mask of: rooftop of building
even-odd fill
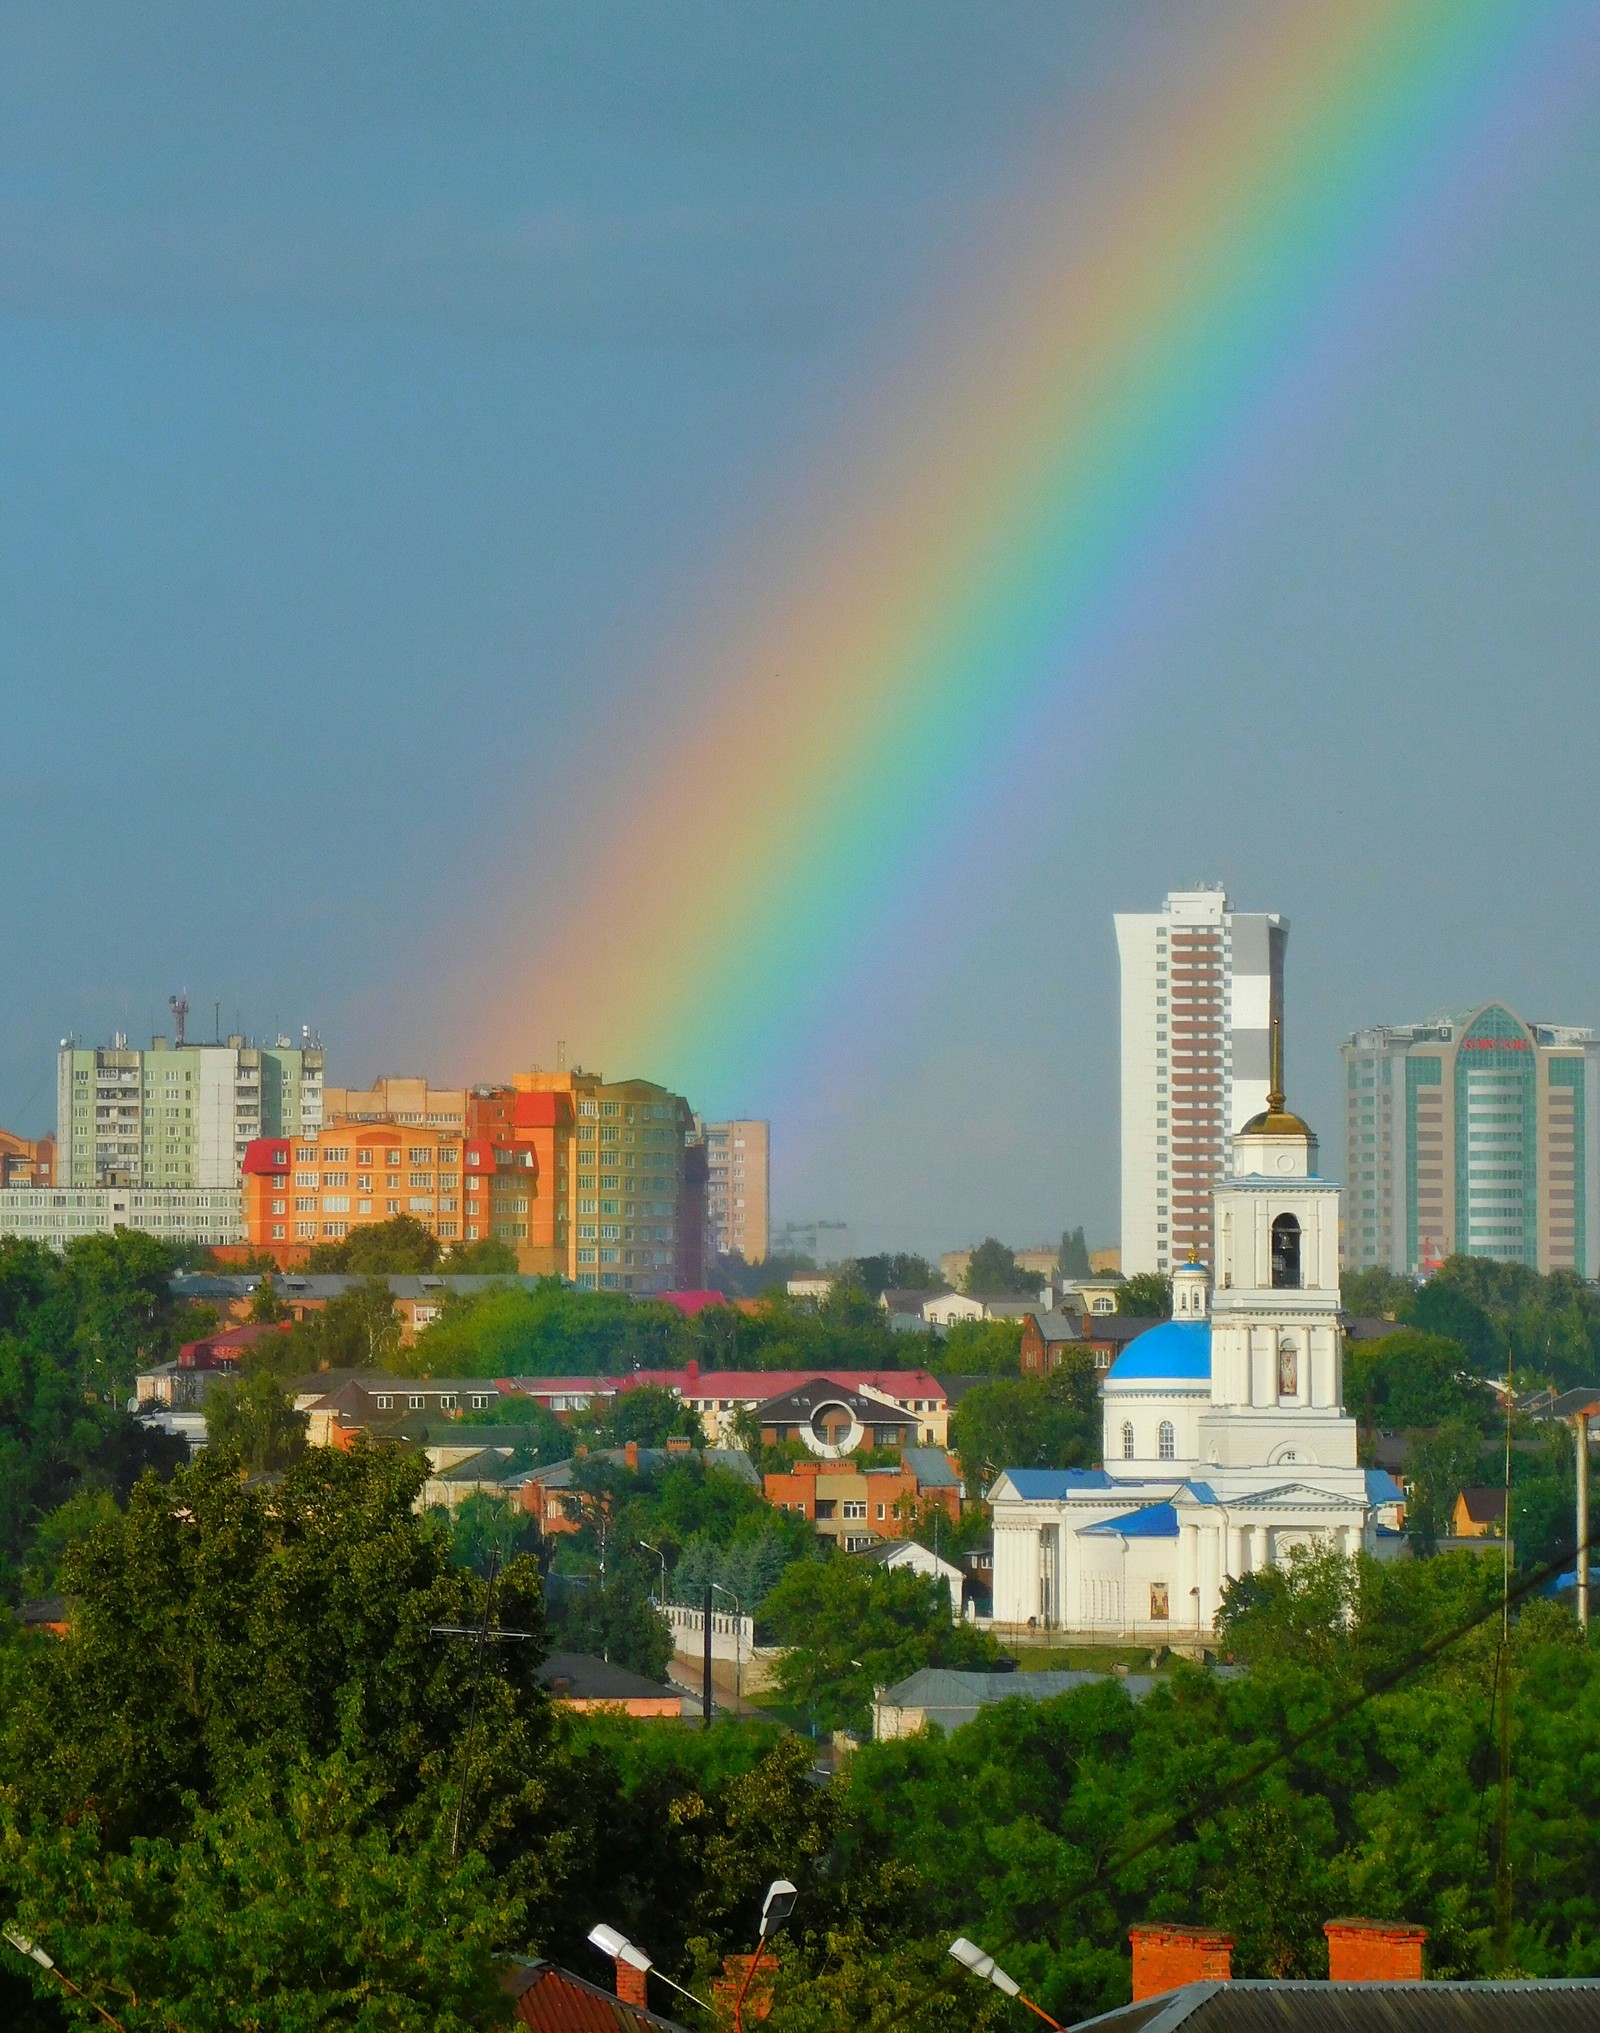
[[[1537,2033],[1574,2033],[1600,2025],[1600,1979],[1544,1979],[1497,1982],[1434,1981],[1335,1983],[1295,1980],[1237,1979],[1192,1983],[1077,2023],[1080,2033],[1179,2033],[1321,2033]]]
[[[1193,1382],[1209,1381],[1211,1374],[1211,1322],[1168,1320],[1151,1324],[1128,1343],[1114,1361],[1105,1379],[1107,1386],[1158,1381]]]

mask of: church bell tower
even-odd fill
[[[1213,1302],[1211,1412],[1201,1419],[1201,1456],[1218,1465],[1238,1467],[1300,1465],[1355,1466],[1355,1422],[1343,1418],[1338,1267],[1338,1185],[1317,1175],[1318,1140],[1303,1119],[1286,1109],[1283,1087],[1281,1022],[1273,1022],[1272,1079],[1266,1107],[1235,1135],[1231,1174],[1214,1193],[1217,1270]]]

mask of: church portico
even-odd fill
[[[1216,1284],[1202,1264],[1181,1265],[1173,1276],[1173,1317],[1130,1342],[1103,1382],[1103,1467],[1093,1471],[1005,1471],[989,1492],[996,1524],[994,1618],[996,1625],[1189,1644],[1211,1638],[1227,1582],[1287,1561],[1297,1550],[1331,1545],[1341,1553],[1397,1551],[1402,1492],[1386,1474],[1358,1466],[1355,1423],[1343,1411],[1337,1268],[1338,1186],[1316,1174],[1316,1138],[1282,1103],[1275,1038],[1273,1083],[1266,1108],[1235,1137],[1232,1175],[1215,1189]]]

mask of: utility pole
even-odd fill
[[[703,1727],[709,1730],[713,1719],[712,1673],[712,1631],[713,1591],[711,1583],[706,1583],[703,1593]]]
[[[1506,1974],[1512,1962],[1513,1884],[1510,1849],[1511,1795],[1511,1663],[1509,1648],[1509,1616],[1512,1538],[1512,1437],[1514,1378],[1512,1357],[1508,1347],[1505,1387],[1504,1501],[1502,1529],[1502,1628],[1500,1648],[1499,1781],[1495,1894],[1495,1952],[1497,1973]]]
[[[1589,1622],[1589,1432],[1590,1409],[1585,1408],[1574,1415],[1576,1451],[1576,1536],[1578,1551],[1577,1574],[1577,1613],[1580,1627],[1586,1634]]]
[[[430,1627],[430,1635],[438,1637],[467,1637],[475,1640],[475,1664],[471,1690],[467,1727],[463,1740],[451,1845],[452,1863],[458,1858],[463,1815],[470,1775],[470,1760],[480,1689],[490,1644],[528,1640],[535,1635],[526,1631],[491,1628],[492,1609],[498,1573],[499,1551],[496,1547],[492,1551],[481,1619],[475,1626],[447,1625]]]

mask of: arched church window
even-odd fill
[[[1161,1421],[1158,1431],[1158,1459],[1169,1461],[1175,1459],[1175,1433],[1173,1424],[1169,1421]]]
[[[1135,1458],[1135,1451],[1134,1430],[1131,1422],[1124,1422],[1122,1428],[1122,1451],[1124,1459],[1130,1460]]]
[[[1294,1398],[1298,1393],[1298,1351],[1293,1340],[1286,1336],[1280,1341],[1278,1353],[1278,1393],[1281,1398]]]
[[[1271,1284],[1274,1289],[1299,1289],[1301,1285],[1301,1229],[1297,1219],[1292,1213],[1284,1213],[1275,1218],[1272,1224],[1272,1269]]]

